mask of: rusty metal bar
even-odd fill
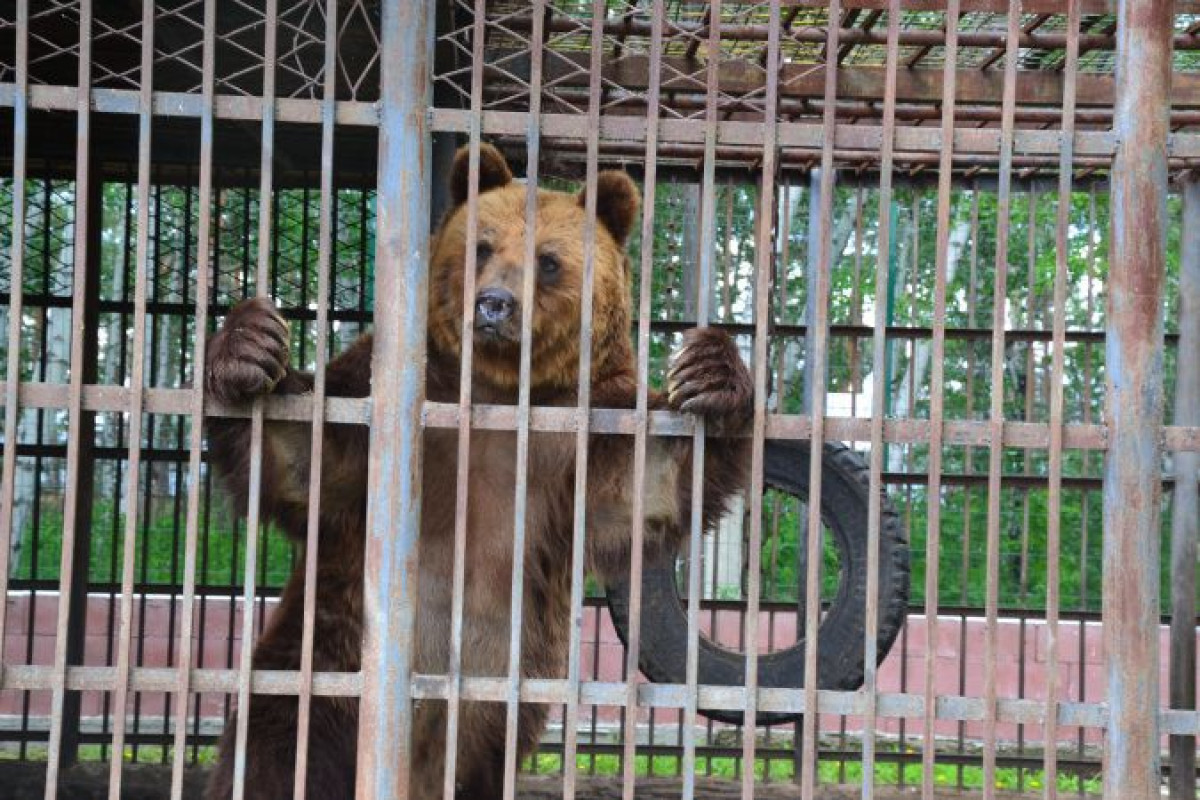
[[[766,90],[763,113],[764,142],[756,224],[753,307],[755,329],[752,360],[754,389],[750,480],[748,489],[749,537],[746,572],[748,576],[744,647],[746,652],[745,683],[747,706],[743,716],[742,793],[744,800],[751,800],[755,795],[756,763],[755,759],[758,688],[758,656],[764,478],[764,440],[766,423],[769,365],[770,286],[772,262],[772,232],[775,221],[776,191],[778,93],[781,58],[780,30],[781,16],[779,0],[771,0],[769,11],[771,33],[765,52]],[[827,50],[827,57],[836,57],[837,49]],[[813,504],[819,505],[819,494]]]
[[[469,133],[466,236],[463,281],[463,319],[460,331],[460,381],[454,543],[451,607],[451,630],[447,676],[450,686],[447,702],[446,738],[444,760],[443,797],[447,800],[454,800],[456,789],[457,747],[461,709],[462,650],[465,589],[466,541],[467,536],[472,418],[471,401],[477,267],[480,137],[479,124],[474,124]],[[483,0],[476,0],[473,11],[471,89],[470,106],[473,120],[478,121],[482,115],[483,73],[486,11]]]
[[[518,400],[516,408],[516,442],[514,491],[512,556],[509,619],[508,661],[506,673],[506,718],[503,787],[503,800],[514,800],[516,788],[519,704],[522,679],[520,667],[522,647],[521,624],[523,613],[528,494],[527,490],[530,436],[533,329],[533,313],[522,313],[521,318],[521,337],[518,378]],[[540,145],[540,128],[544,39],[545,0],[537,0],[534,13],[537,18],[532,39],[531,78],[529,90],[530,108],[526,131],[529,142],[527,161],[524,240],[524,268],[520,304],[523,309],[534,309],[537,271],[531,267],[536,263]]]
[[[1196,709],[1196,629],[1195,616],[1197,541],[1200,536],[1200,503],[1198,499],[1198,481],[1200,477],[1200,458],[1195,452],[1177,452],[1172,454],[1176,481],[1172,498],[1170,670],[1170,708],[1175,709]],[[1178,322],[1180,338],[1176,359],[1175,423],[1200,424],[1200,182],[1190,181],[1184,186]],[[1195,737],[1177,737],[1170,740],[1171,800],[1182,800],[1195,796],[1196,742]]]
[[[305,800],[307,793],[308,752],[311,717],[317,582],[320,532],[320,507],[325,425],[326,371],[329,348],[329,312],[332,263],[334,139],[336,115],[338,17],[336,0],[328,0],[325,7],[323,110],[321,141],[320,188],[317,271],[318,275],[315,356],[313,377],[307,531],[304,552],[304,592],[300,670],[301,680],[298,708],[293,797],[297,800]]]
[[[989,449],[987,519],[987,554],[985,600],[986,614],[984,689],[987,717],[985,721],[983,763],[985,800],[995,797],[997,684],[995,667],[998,648],[998,607],[1000,556],[1001,469],[1003,457],[1005,338],[1005,312],[1008,274],[1008,246],[1014,140],[1013,112],[1015,108],[1018,44],[1017,37],[1020,20],[1020,0],[1010,0],[1008,14],[1008,37],[1005,61],[1003,104],[1004,110],[997,209],[996,245],[994,266],[990,413],[988,418],[994,434]]]
[[[382,60],[381,121],[377,205],[375,321],[372,363],[372,424],[364,579],[364,690],[360,706],[357,795],[364,800],[407,798],[411,763],[412,719],[410,693],[415,632],[417,543],[420,527],[422,434],[421,413],[425,390],[423,366],[427,312],[430,137],[427,112],[430,99],[434,16],[428,4],[389,0],[382,4]]]
[[[1058,725],[1103,728],[1109,716],[1107,703],[1101,702],[1060,703],[1057,714]],[[314,695],[362,698],[366,678],[359,673],[313,673]],[[70,691],[112,691],[118,680],[114,667],[69,667],[66,685]],[[254,694],[297,696],[301,677],[298,670],[255,670],[252,685]],[[919,719],[923,712],[923,695],[899,692],[880,692],[876,701],[880,718]],[[987,713],[983,697],[944,695],[938,705],[938,719],[983,722]],[[816,708],[820,713],[862,715],[870,700],[858,691],[818,690]],[[1000,722],[1042,724],[1046,710],[1042,700],[1010,698],[1000,700],[994,714]],[[680,709],[686,705],[686,686],[671,684],[644,684],[638,687],[638,703],[645,707]],[[543,703],[565,703],[571,690],[569,681],[561,679],[529,679],[522,683],[521,701]],[[805,689],[759,689],[759,710],[772,712],[806,713]],[[51,691],[55,678],[41,665],[9,665],[7,688],[34,691]],[[706,708],[743,710],[746,703],[743,687],[699,685],[699,702]],[[237,689],[238,675],[235,669],[192,669],[192,688],[198,692],[229,692]],[[464,677],[461,696],[467,701],[504,702],[506,678]],[[136,691],[170,691],[177,677],[175,668],[132,667],[130,685]],[[580,682],[580,702],[589,705],[620,705],[625,691],[624,682],[586,681]],[[1169,735],[1200,734],[1200,718],[1193,711],[1171,710],[1162,713],[1162,733]],[[444,700],[448,692],[446,676],[417,676],[411,692],[413,698]]]
[[[835,31],[840,43],[848,45],[886,45],[886,35],[874,30],[852,27],[844,27],[838,25],[792,28],[787,35],[794,42],[808,44],[825,44],[828,30]],[[1021,49],[1062,50],[1067,46],[1067,35],[1059,32],[1038,33],[1022,31],[1019,26],[1013,39]],[[1006,48],[1009,38],[1005,32],[988,30],[959,32],[959,46],[966,48]],[[723,36],[730,41],[745,42],[765,42],[770,34],[769,25],[744,23],[723,25]],[[901,30],[899,44],[904,47],[943,47],[947,43],[944,31],[924,29]],[[609,35],[625,34],[644,37],[650,33],[646,22],[614,20],[605,23],[604,34]],[[1080,44],[1091,50],[1119,50],[1119,30],[1118,35],[1080,34]],[[705,23],[689,22],[669,22],[666,34],[672,36],[704,36],[709,30]],[[1200,37],[1182,32],[1173,36],[1174,46],[1180,50],[1200,49]],[[549,26],[550,33],[571,33],[577,29],[571,20],[553,19]],[[528,15],[508,20],[505,25],[518,33],[530,30],[531,21]],[[829,19],[837,17],[831,9]]]
[[[944,405],[946,300],[950,253],[950,230],[953,146],[944,146],[939,167],[935,275],[929,411],[930,427],[928,458],[925,605],[926,636],[928,642],[937,642],[939,577],[944,431]],[[922,797],[926,800],[933,799],[937,746],[935,737],[936,695],[935,647],[926,646],[924,671],[925,715],[923,724]],[[952,141],[955,115],[955,80],[958,51],[959,1],[950,0],[945,17],[946,40],[945,61],[945,102],[943,107],[942,132],[947,141]]]
[[[6,361],[4,396],[4,443],[2,475],[0,485],[0,597],[7,598],[9,582],[14,519],[15,483],[19,412],[20,359],[24,276],[26,209],[26,170],[28,115],[28,0],[20,0],[16,3],[15,60],[15,101],[13,119],[12,227],[10,253],[10,291],[7,334],[9,344]],[[4,650],[7,613],[0,613],[0,690],[6,685]]]
[[[1121,1],[1118,6],[1117,86],[1114,127],[1118,142],[1111,189],[1111,260],[1106,328],[1106,413],[1111,445],[1105,467],[1103,611],[1109,715],[1104,780],[1106,794],[1132,799],[1158,797],[1160,784],[1158,615],[1159,611],[1161,428],[1163,421],[1163,320],[1162,307],[1166,238],[1166,152],[1168,93],[1171,77],[1172,3],[1165,0]]]
[[[150,0],[143,0],[141,27],[141,59],[139,74],[142,107],[139,114],[138,149],[138,171],[135,260],[134,265],[134,331],[130,381],[131,393],[129,412],[125,527],[123,537],[121,592],[116,660],[118,683],[114,693],[112,747],[109,769],[109,798],[120,798],[126,727],[126,712],[129,695],[128,680],[133,617],[133,587],[138,525],[138,496],[141,460],[143,420],[143,397],[141,391],[145,383],[146,339],[146,304],[149,253],[148,249],[152,120],[150,100],[153,84],[153,71],[155,6]]]
[[[1076,99],[1075,88],[1079,58],[1080,0],[1069,0],[1067,24],[1068,45],[1064,70],[1064,93],[1062,105],[1062,159],[1059,176],[1052,325],[1053,333],[1049,420],[1051,437],[1048,470],[1050,481],[1048,488],[1046,586],[1047,664],[1045,699],[1047,712],[1042,731],[1044,782],[1044,796],[1049,800],[1056,800],[1058,793],[1058,730],[1056,716],[1060,694],[1059,657],[1060,563],[1061,550],[1065,342],[1071,211]]]
[[[180,800],[183,795],[183,779],[187,738],[187,708],[190,692],[195,604],[195,595],[202,475],[201,467],[205,402],[203,388],[197,385],[188,395],[190,424],[182,598],[179,634],[178,671],[174,688],[174,714],[176,722],[172,761],[171,799]],[[205,0],[202,39],[202,86],[203,111],[200,120],[196,297],[194,311],[195,326],[194,365],[204,365],[207,341],[212,209],[214,115],[213,111],[216,26],[216,0]]]
[[[249,729],[254,642],[255,638],[254,607],[260,530],[264,420],[263,399],[256,398],[251,409],[250,448],[245,543],[241,643],[239,654],[239,684],[237,694],[232,800],[243,800]],[[274,158],[276,65],[278,14],[278,0],[266,0],[264,16],[263,72],[260,156],[260,180],[258,192],[258,230],[255,290],[258,297],[269,297],[271,238],[273,218],[273,174]]]
[[[695,793],[695,727],[699,696],[699,601],[701,593],[701,570],[703,522],[702,500],[704,491],[705,429],[704,419],[696,419],[692,440],[691,504],[688,553],[687,598],[687,616],[688,636],[685,670],[686,702],[682,717],[683,777],[682,800],[693,800]],[[709,323],[715,241],[715,177],[717,132],[719,124],[718,93],[718,67],[720,60],[722,28],[721,0],[709,2],[706,47],[707,67],[705,73],[706,104],[703,125],[703,155],[700,194],[700,228],[694,306],[697,327],[706,327]]]
[[[589,415],[591,404],[595,275],[595,258],[597,226],[599,135],[601,112],[601,70],[604,45],[601,31],[607,11],[605,0],[593,0],[590,36],[590,76],[586,118],[591,132],[587,140],[584,210],[585,220],[583,236],[583,274],[580,320],[575,456],[570,604],[571,627],[568,648],[568,681],[577,688],[580,678],[581,626],[573,621],[582,619],[587,512],[588,455],[590,434]],[[564,798],[571,800],[574,796],[576,738],[579,710],[578,694],[573,692],[566,706],[564,717]],[[633,783],[628,778],[637,759],[627,759],[623,789],[632,800]],[[525,269],[532,274],[534,261],[530,261]],[[636,719],[636,713],[627,713],[626,720]],[[635,678],[635,672],[626,677]]]
[[[1005,447],[1045,449],[1049,442],[1049,428],[1046,423],[1004,422],[1000,441]],[[21,383],[18,403],[27,408],[68,408],[69,388],[61,384]],[[954,445],[987,445],[995,441],[989,420],[946,420],[946,443]],[[1109,448],[1107,427],[1091,422],[1064,424],[1065,448],[1102,451]],[[326,398],[327,422],[369,424],[372,404],[361,398]],[[122,387],[85,385],[82,406],[91,411],[120,411],[128,406],[129,389]],[[807,439],[813,422],[807,414],[767,414],[767,439]],[[145,389],[145,411],[157,414],[189,414],[189,390]],[[633,433],[638,422],[635,411],[627,409],[593,409],[589,423],[595,433]],[[929,422],[921,419],[885,419],[883,440],[891,444],[927,441]],[[311,417],[311,397],[270,397],[266,402],[266,419],[306,421]],[[668,436],[692,436],[695,427],[692,419],[667,410],[656,410],[649,413],[650,434]],[[499,430],[516,430],[514,407],[478,404],[473,407],[475,427]],[[574,432],[573,412],[551,407],[533,409],[530,424],[533,431]],[[1163,439],[1170,450],[1200,452],[1200,426],[1163,426]],[[834,437],[844,440],[867,441],[870,437],[870,419],[828,417],[826,423]],[[428,428],[458,427],[459,421],[458,405],[425,401],[422,414]],[[249,411],[214,406],[206,411],[207,416],[249,417]],[[903,338],[903,334],[889,327],[886,336]]]
[[[833,256],[831,252],[834,182],[834,147],[835,127],[834,101],[838,95],[837,78],[838,66],[835,60],[826,65],[824,86],[826,105],[822,131],[819,199],[819,230],[816,246],[816,280],[806,289],[816,300],[810,305],[814,314],[807,321],[816,332],[809,352],[812,359],[811,382],[806,386],[813,423],[810,447],[809,480],[809,502],[807,508],[806,574],[804,669],[804,686],[806,701],[811,709],[816,706],[816,693],[819,682],[817,654],[821,604],[820,600],[823,530],[821,514],[822,466],[825,432],[829,299]],[[803,748],[801,763],[801,795],[804,800],[812,800],[817,780],[817,764],[816,751],[819,714],[805,714],[802,724]],[[827,54],[837,54],[841,42],[839,28],[831,25],[827,32],[825,47]],[[832,0],[829,13],[831,19],[841,15],[841,0]]]
[[[91,415],[82,408],[86,350],[83,314],[88,298],[89,249],[91,245],[89,214],[94,213],[90,166],[91,112],[90,108],[92,37],[92,5],[90,0],[79,0],[79,42],[76,123],[77,128],[72,303],[74,322],[71,333],[67,454],[67,486],[64,500],[61,563],[59,576],[61,591],[58,607],[53,665],[54,682],[51,698],[51,726],[47,748],[45,797],[50,800],[56,797],[60,763],[63,757],[64,721],[68,707],[65,682],[70,653],[72,598],[75,594],[76,538],[80,521],[80,496],[83,440],[95,437],[90,427]]]
[[[636,373],[637,377],[636,416],[634,435],[633,494],[631,505],[630,591],[625,674],[624,720],[622,750],[624,764],[636,764],[638,683],[641,636],[642,586],[645,526],[645,491],[649,420],[649,368],[655,247],[654,242],[657,187],[657,146],[660,94],[660,81],[657,73],[652,75],[647,96],[647,128],[643,190],[638,300]],[[654,0],[650,53],[651,61],[657,61],[663,52],[663,32],[667,11],[667,0]],[[634,785],[623,777],[623,800],[630,800]],[[575,788],[572,782],[564,786],[564,796],[569,799]],[[574,769],[573,758],[567,769]]]
[[[884,419],[886,415],[887,371],[882,365],[887,364],[887,316],[889,285],[893,163],[896,110],[896,84],[899,61],[898,35],[899,31],[900,0],[891,0],[888,7],[886,72],[881,152],[872,348],[873,379],[870,434],[867,569],[867,587],[864,611],[864,692],[869,699],[864,717],[862,741],[862,800],[874,799],[878,682],[878,627],[880,545],[883,490],[882,480],[884,456]]]

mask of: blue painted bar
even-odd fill
[[[421,414],[425,392],[424,367],[430,212],[429,167],[432,157],[429,124],[434,17],[429,3],[387,0],[382,3],[382,79],[380,112],[372,404],[364,590],[363,694],[360,703],[357,797],[363,800],[387,800],[407,797],[411,762],[412,704],[410,695],[415,628],[417,546],[421,499]]]

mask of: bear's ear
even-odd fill
[[[599,173],[597,180],[597,218],[621,246],[625,244],[631,232],[639,212],[640,194],[632,179],[624,171],[614,170],[606,170]],[[578,203],[583,208],[586,203],[586,188],[578,196]]]
[[[492,145],[481,142],[479,150],[479,192],[482,193],[494,188],[505,186],[513,180],[513,175],[503,155]],[[467,202],[469,190],[469,146],[462,146],[455,154],[450,181],[450,187],[454,206]]]

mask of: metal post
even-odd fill
[[[1109,712],[1104,773],[1105,796],[1127,800],[1148,800],[1160,793],[1159,706],[1159,509],[1162,476],[1160,438],[1163,419],[1163,325],[1162,305],[1166,239],[1167,139],[1173,11],[1171,0],[1122,0],[1119,4],[1114,122],[1117,147],[1112,173],[1110,287],[1106,328],[1106,415],[1109,435],[1104,484],[1103,612]]]
[[[363,692],[360,704],[359,755],[356,796],[365,800],[407,797],[411,766],[412,719],[410,693],[416,598],[417,539],[420,525],[422,412],[425,390],[424,367],[429,245],[429,116],[434,16],[428,3],[386,0],[382,8],[382,81],[377,206],[377,237],[371,431],[364,592]]]
[[[1196,641],[1195,636],[1197,543],[1200,538],[1200,497],[1197,484],[1200,477],[1200,452],[1177,452],[1173,457],[1175,481],[1172,509],[1171,587],[1172,593],[1170,648],[1170,706],[1174,709],[1196,709]],[[1181,266],[1179,284],[1180,298],[1175,407],[1175,425],[1200,426],[1200,182],[1192,180],[1184,188]],[[1196,737],[1176,736],[1170,739],[1171,800],[1195,798],[1196,762]]]

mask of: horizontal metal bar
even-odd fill
[[[1067,44],[1067,34],[1063,32],[1019,32],[1016,44],[1023,49],[1044,50],[1063,50]],[[724,23],[719,28],[724,41],[766,42],[771,28],[765,23],[732,24]],[[1008,38],[1004,29],[958,31],[958,45],[967,48],[995,48],[1004,46]],[[899,31],[899,45],[906,47],[937,47],[946,45],[946,31],[937,29],[906,28]],[[839,43],[846,45],[887,45],[885,31],[847,27],[836,30]],[[627,35],[643,38],[650,36],[650,23],[646,21],[614,18],[604,25],[604,34],[611,36]],[[790,41],[811,44],[822,44],[826,42],[828,25],[810,25],[790,29],[786,34]],[[672,21],[667,24],[666,34],[696,37],[707,34],[707,24],[702,21]],[[1079,46],[1091,50],[1115,50],[1117,37],[1111,34],[1083,34],[1078,36]],[[562,14],[549,22],[548,29],[554,33],[574,33],[578,23]],[[1176,50],[1185,51],[1200,48],[1200,37],[1186,33],[1175,34],[1173,41]],[[532,26],[531,18],[527,16],[509,20],[504,26],[515,31],[528,32]],[[938,10],[945,10],[944,3]]]
[[[53,689],[54,677],[51,667],[36,665],[5,665],[0,671],[0,689],[34,691]],[[67,666],[66,689],[73,691],[112,691],[121,678],[116,667],[84,666]],[[298,695],[300,690],[300,672],[295,670],[256,670],[252,673],[251,690],[253,694],[276,695]],[[238,690],[239,670],[229,669],[195,668],[189,672],[189,685],[195,693],[233,693]],[[158,668],[136,667],[130,670],[129,687],[138,692],[173,692],[178,688],[179,671],[175,668]],[[313,672],[313,693],[324,696],[359,696],[362,690],[361,673]]]
[[[1051,428],[1047,423],[1004,422],[1002,445],[1015,448],[1042,449],[1049,446]],[[67,384],[22,383],[18,395],[22,408],[67,408],[69,389]],[[634,435],[640,417],[634,409],[593,409],[587,420],[593,433]],[[145,389],[142,406],[147,413],[181,415],[189,413],[192,389]],[[129,408],[131,389],[118,386],[84,385],[83,408],[92,411],[123,412]],[[947,445],[990,445],[992,424],[986,420],[946,420],[943,439]],[[265,419],[304,422],[312,420],[311,396],[270,396],[265,403]],[[580,421],[576,409],[538,406],[532,410],[531,431],[574,433]],[[326,398],[326,419],[336,424],[370,424],[370,398]],[[812,418],[806,415],[772,414],[767,416],[766,435],[768,439],[803,440],[811,437]],[[1103,450],[1107,448],[1107,430],[1103,424],[1070,423],[1064,426],[1064,444],[1068,449]],[[919,419],[891,419],[884,421],[884,440],[893,443],[924,443],[930,439],[930,421]],[[513,406],[477,405],[472,410],[473,428],[489,430],[517,430],[517,409]],[[662,436],[692,436],[695,425],[693,417],[669,411],[654,411],[649,414],[649,433]],[[825,416],[829,436],[839,441],[869,441],[871,419]],[[1200,427],[1163,426],[1162,446],[1175,451],[1200,451]],[[457,404],[425,402],[422,424],[431,428],[457,428],[460,422]],[[227,408],[214,403],[205,409],[206,416],[249,417],[249,410]],[[0,381],[0,393],[6,384]]]
[[[152,113],[157,117],[200,118],[205,111],[203,96],[199,94],[161,91],[152,95]],[[60,111],[76,111],[78,104],[78,89],[74,86],[39,85],[30,87],[28,107],[35,110]],[[215,118],[245,121],[261,121],[263,114],[262,98],[253,96],[218,95],[214,98],[213,111]],[[92,112],[136,115],[139,109],[139,91],[110,88],[92,88],[91,93],[91,108]],[[321,123],[322,101],[297,98],[281,98],[276,100],[276,120],[280,122],[317,124]],[[359,101],[338,101],[335,106],[336,124],[376,127],[380,121],[378,103]],[[0,107],[12,107],[16,101],[16,86],[11,83],[0,83]]]
[[[558,705],[571,700],[571,683],[564,679],[525,679],[520,684],[520,700],[524,702]],[[637,686],[638,707],[680,709],[686,705],[688,688],[685,684],[648,683]],[[985,719],[984,698],[942,694],[936,700],[937,719],[956,721],[981,721]],[[817,690],[817,710],[821,713],[844,715],[863,715],[872,699],[863,692]],[[806,714],[805,689],[759,688],[756,706],[759,711]],[[1107,721],[1107,706],[1103,703],[1062,702],[1058,706],[1058,725],[1083,727],[1103,727]],[[876,696],[877,715],[888,718],[920,718],[924,711],[924,696],[916,693],[881,693]],[[1033,699],[1001,698],[998,702],[997,718],[1000,722],[1035,724],[1045,719],[1045,701]],[[704,709],[743,710],[747,704],[747,692],[744,687],[700,685],[698,689],[698,705]],[[627,698],[624,682],[581,681],[579,685],[578,703],[596,706],[622,706]],[[462,677],[460,697],[465,701],[500,702],[507,698],[508,682],[503,678]],[[412,694],[413,699],[443,700],[448,696],[449,682],[445,676],[414,675]],[[1200,713],[1191,711],[1163,710],[1164,733],[1186,733],[1195,730],[1200,723]]]
[[[674,93],[690,94],[688,105],[702,107],[705,82],[697,71],[699,61],[679,56],[665,58],[658,68],[645,55],[627,54],[607,65],[603,71],[607,84],[633,95],[644,92],[655,69],[662,70],[664,90],[670,90],[672,104],[678,101]],[[744,69],[744,62],[731,58],[723,62],[719,83],[721,92],[729,96],[723,103],[744,103],[744,111],[761,116],[765,78],[763,73]],[[1062,72],[1028,70],[1020,71],[1018,106],[1037,108],[1056,114],[1055,123],[1062,122],[1061,102],[1065,78]],[[886,70],[883,66],[857,65],[837,68],[837,100],[863,100],[874,105],[878,114],[885,87]],[[1003,71],[965,67],[955,71],[955,102],[999,107],[1003,88]],[[820,102],[824,111],[825,73],[823,65],[797,63],[784,66],[779,89],[780,97],[793,103]],[[911,68],[897,74],[897,101],[938,103],[946,90],[945,73],[942,68]],[[550,95],[578,97],[588,83],[587,53],[562,52],[555,56],[552,72],[555,81]],[[1114,75],[1085,72],[1077,77],[1077,104],[1084,107],[1110,109],[1114,101]],[[1200,74],[1180,72],[1173,81],[1171,103],[1175,109],[1200,107]],[[498,98],[510,96],[516,84],[512,73],[495,66],[489,76],[489,88]],[[942,35],[939,31],[912,31],[922,38]],[[796,112],[795,105],[785,106],[783,117]],[[817,113],[816,106],[805,110],[810,116]],[[954,119],[962,123],[957,107]],[[810,29],[823,38],[824,31]],[[1195,45],[1200,39],[1189,37]]]
[[[957,159],[973,154],[999,156],[1001,132],[997,129],[959,128],[954,131],[954,150]],[[823,124],[779,121],[777,125],[780,148],[819,151],[824,139]],[[648,123],[643,117],[605,116],[600,119],[600,142],[627,142],[644,145]],[[863,124],[841,124],[836,127],[835,148],[878,153],[882,141],[882,126]],[[760,121],[727,120],[716,123],[718,146],[756,147],[762,150],[764,131]],[[934,128],[904,128],[896,130],[896,157],[906,152],[940,154],[943,147],[942,132]],[[664,143],[704,144],[706,122],[694,119],[663,119],[658,124],[659,140]],[[586,140],[589,133],[587,120],[575,114],[541,114],[540,122],[544,136],[562,139]],[[1015,153],[1058,156],[1062,134],[1054,130],[1024,130],[1015,131]],[[523,135],[528,125],[528,113],[521,111],[485,111],[480,122],[484,135]],[[1112,158],[1117,140],[1110,131],[1077,131],[1076,152],[1080,157],[1093,156]],[[432,112],[433,131],[466,133],[472,123],[469,111],[436,107]],[[1200,154],[1200,134],[1176,133],[1172,139],[1173,151]]]

